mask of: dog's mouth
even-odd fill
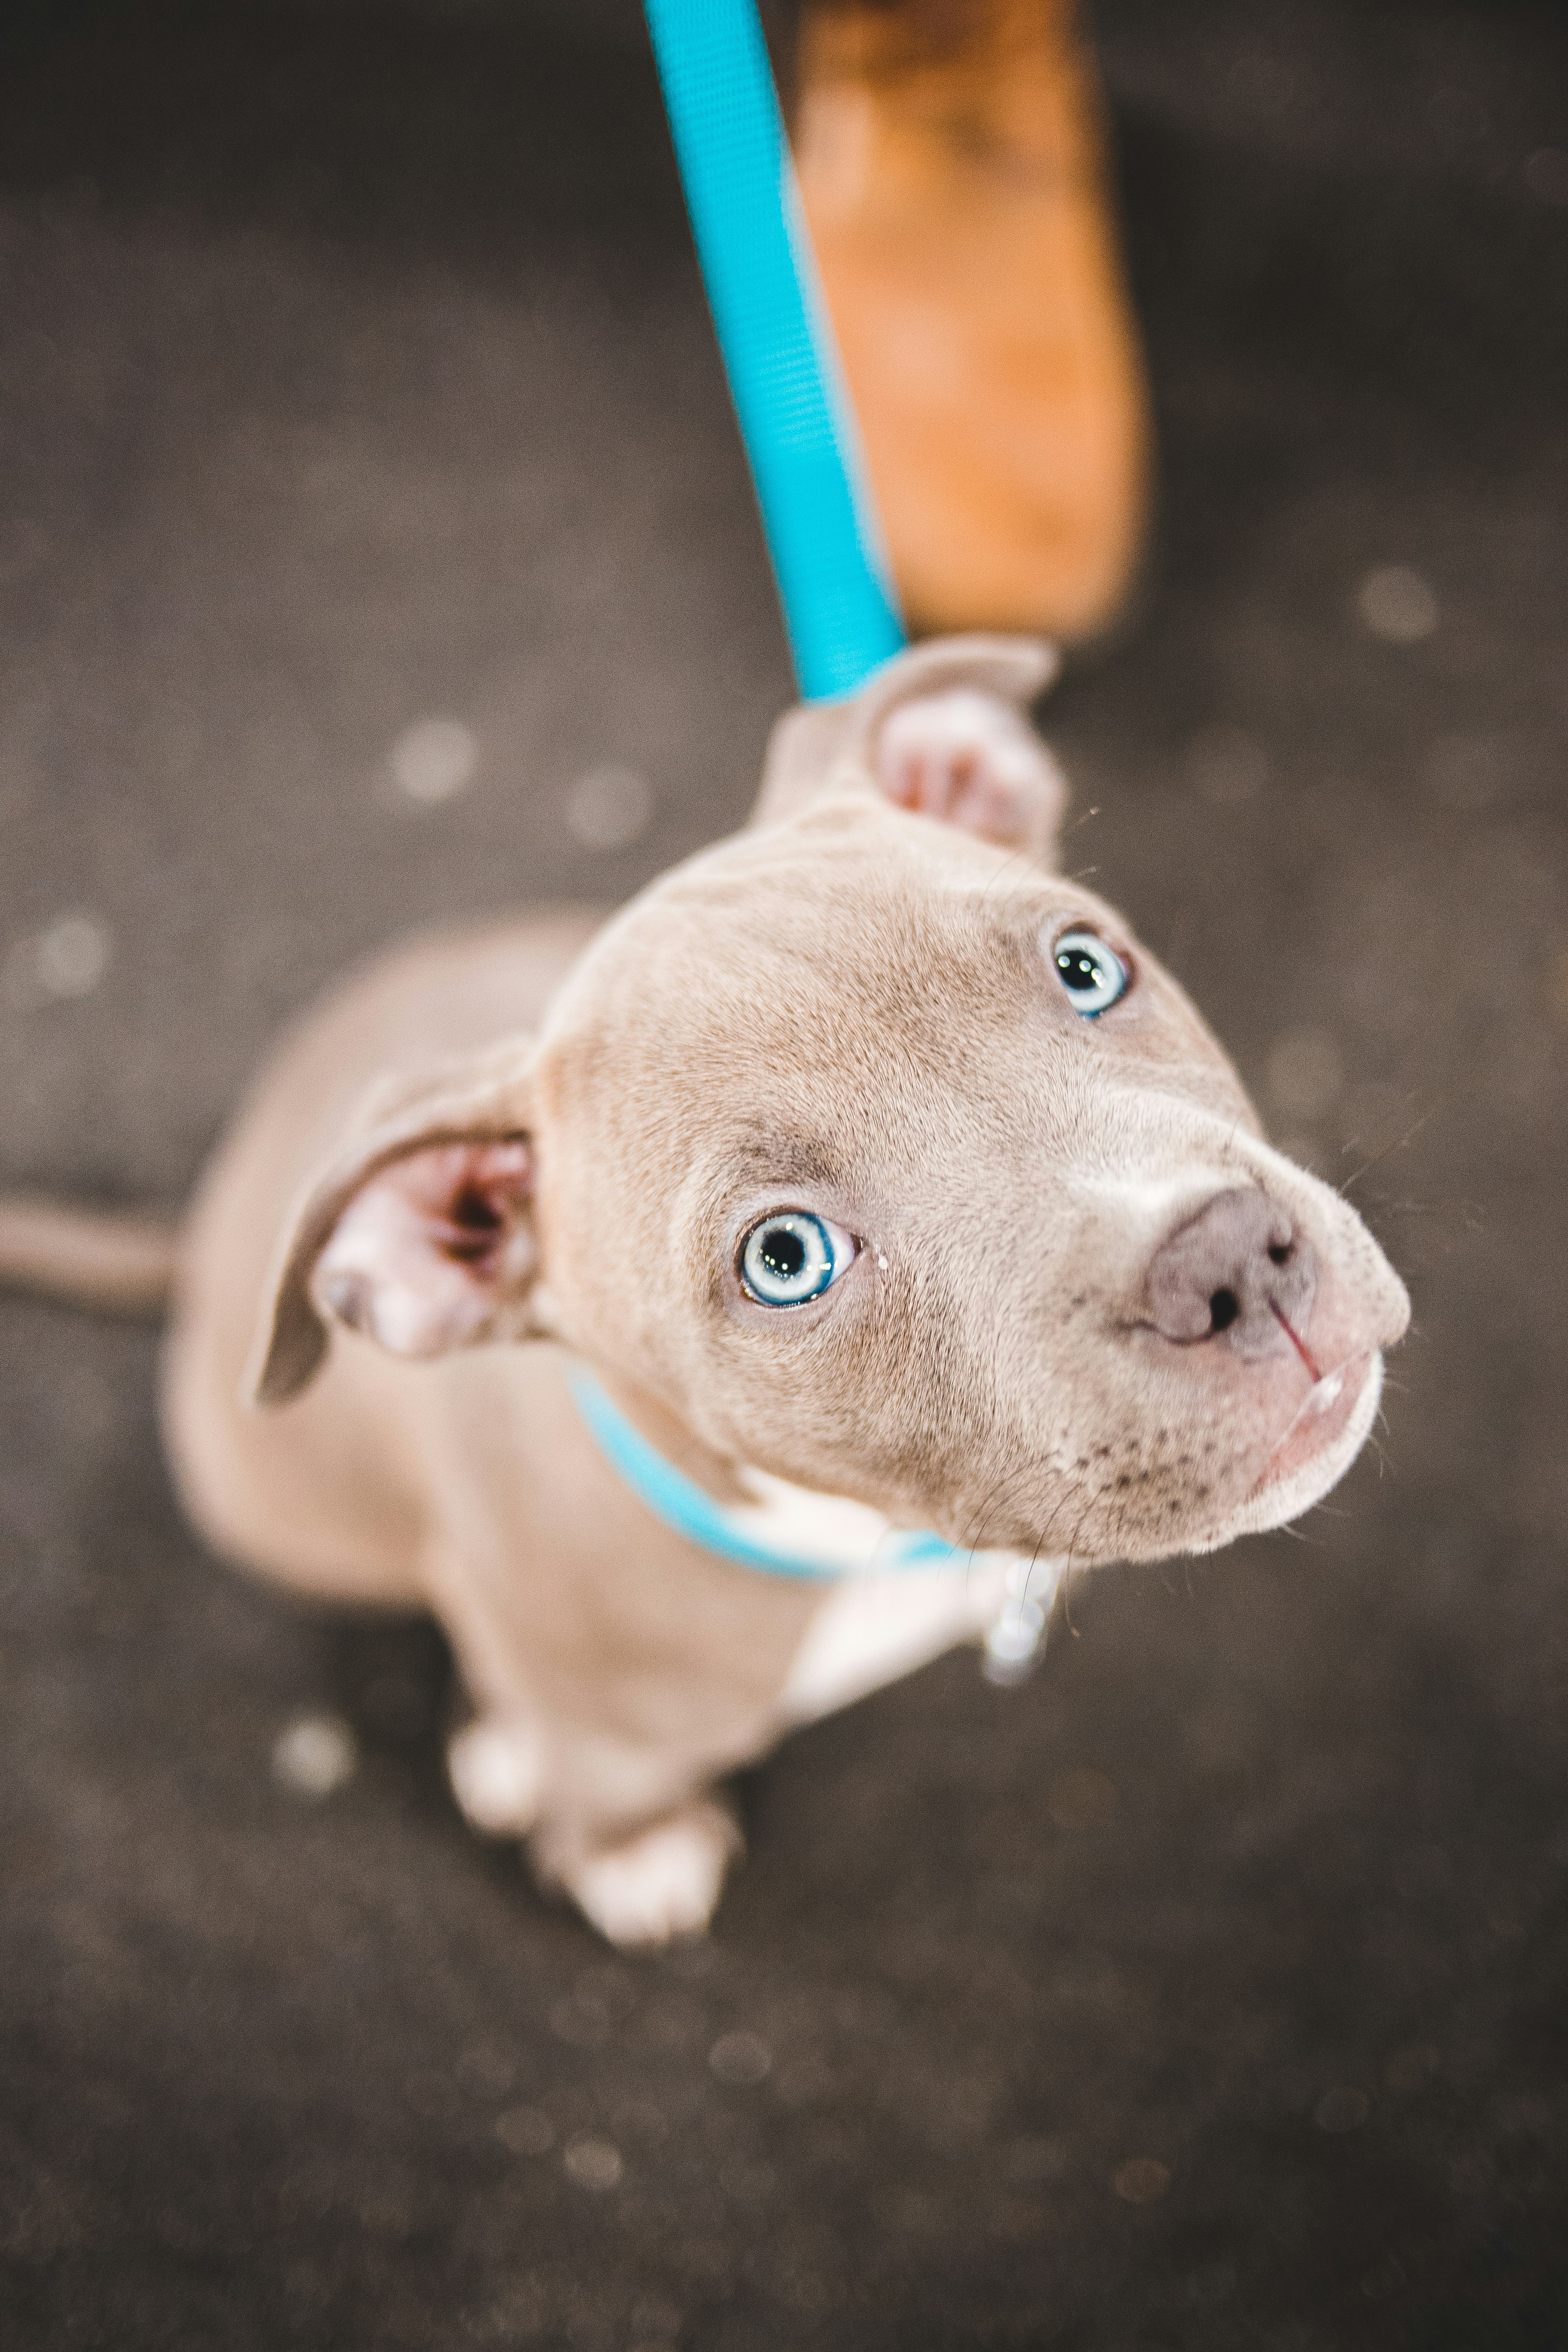
[[[1325,1379],[1334,1377],[1323,1375],[1302,1338],[1277,1303],[1272,1303],[1271,1312],[1315,1386],[1324,1384]]]
[[[1314,1374],[1313,1383],[1283,1435],[1271,1451],[1248,1498],[1260,1498],[1289,1483],[1324,1454],[1336,1447],[1363,1415],[1370,1390],[1376,1387],[1382,1356],[1374,1349],[1355,1353],[1324,1374],[1320,1372],[1298,1340],[1297,1347],[1308,1370]]]

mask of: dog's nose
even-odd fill
[[[1300,1339],[1310,1314],[1317,1279],[1316,1254],[1283,1208],[1250,1185],[1220,1192],[1163,1242],[1151,1263],[1147,1286],[1151,1318],[1156,1330],[1175,1342],[1189,1343],[1223,1336],[1234,1352],[1256,1358],[1289,1344],[1286,1325]]]

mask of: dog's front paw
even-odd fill
[[[447,1747],[447,1769],[453,1790],[463,1812],[473,1827],[490,1836],[523,1836],[533,1827],[539,1813],[544,1773],[543,1746],[535,1728],[525,1720],[486,1715],[455,1734]]]
[[[564,1885],[585,1916],[610,1941],[623,1946],[657,1945],[705,1930],[715,1908],[728,1864],[740,1846],[739,1832],[729,1814],[712,1803],[694,1803],[618,1844],[587,1855],[562,1873]]]

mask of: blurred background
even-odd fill
[[[964,1654],[795,1738],[741,1790],[752,1849],[703,1947],[619,1959],[459,1823],[440,1768],[450,1668],[430,1627],[312,1614],[205,1559],[174,1510],[153,1428],[154,1335],[13,1299],[0,1304],[0,2298],[16,2347],[584,2347],[584,2352],[1435,2347],[1539,2349],[1566,2330],[1568,1820],[1563,1181],[1568,1054],[1567,532],[1568,34],[1556,9],[1494,0],[1102,0],[1094,12],[1160,435],[1161,502],[1142,601],[1116,645],[1072,670],[1046,713],[1084,815],[1073,855],[1188,982],[1289,1147],[1352,1190],[1415,1294],[1379,1445],[1297,1533],[1081,1583],[1033,1682],[997,1693]],[[174,1206],[273,1029],[351,958],[419,922],[562,897],[612,900],[742,817],[789,668],[634,0],[37,5],[7,13],[0,95],[0,1181]]]

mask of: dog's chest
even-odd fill
[[[830,1581],[791,1668],[783,1696],[784,1710],[794,1721],[815,1720],[913,1671],[957,1644],[984,1638],[1005,1611],[1015,1559],[1011,1554],[980,1553],[960,1565],[883,1564],[911,1540],[879,1512],[847,1498],[817,1494],[752,1469],[742,1475],[759,1500],[732,1513],[768,1548],[813,1565]]]
[[[795,1563],[798,1570],[828,1578],[860,1577],[900,1564],[911,1546],[930,1541],[896,1528],[884,1514],[849,1498],[809,1490],[746,1465],[738,1472],[742,1483],[756,1499],[748,1504],[728,1506],[722,1516],[735,1533],[756,1546],[760,1553]]]
[[[746,1465],[737,1468],[742,1500],[719,1500],[661,1454],[583,1367],[572,1378],[574,1402],[604,1459],[654,1517],[696,1549],[726,1560],[750,1577],[816,1587],[820,1594],[778,1696],[785,1719],[800,1721],[821,1716],[912,1671],[957,1643],[984,1639],[989,1672],[1009,1680],[1028,1666],[1043,1634],[1058,1572],[1056,1563],[1031,1561],[1009,1552],[961,1552],[934,1534],[899,1527],[880,1512],[855,1500],[797,1486]]]

